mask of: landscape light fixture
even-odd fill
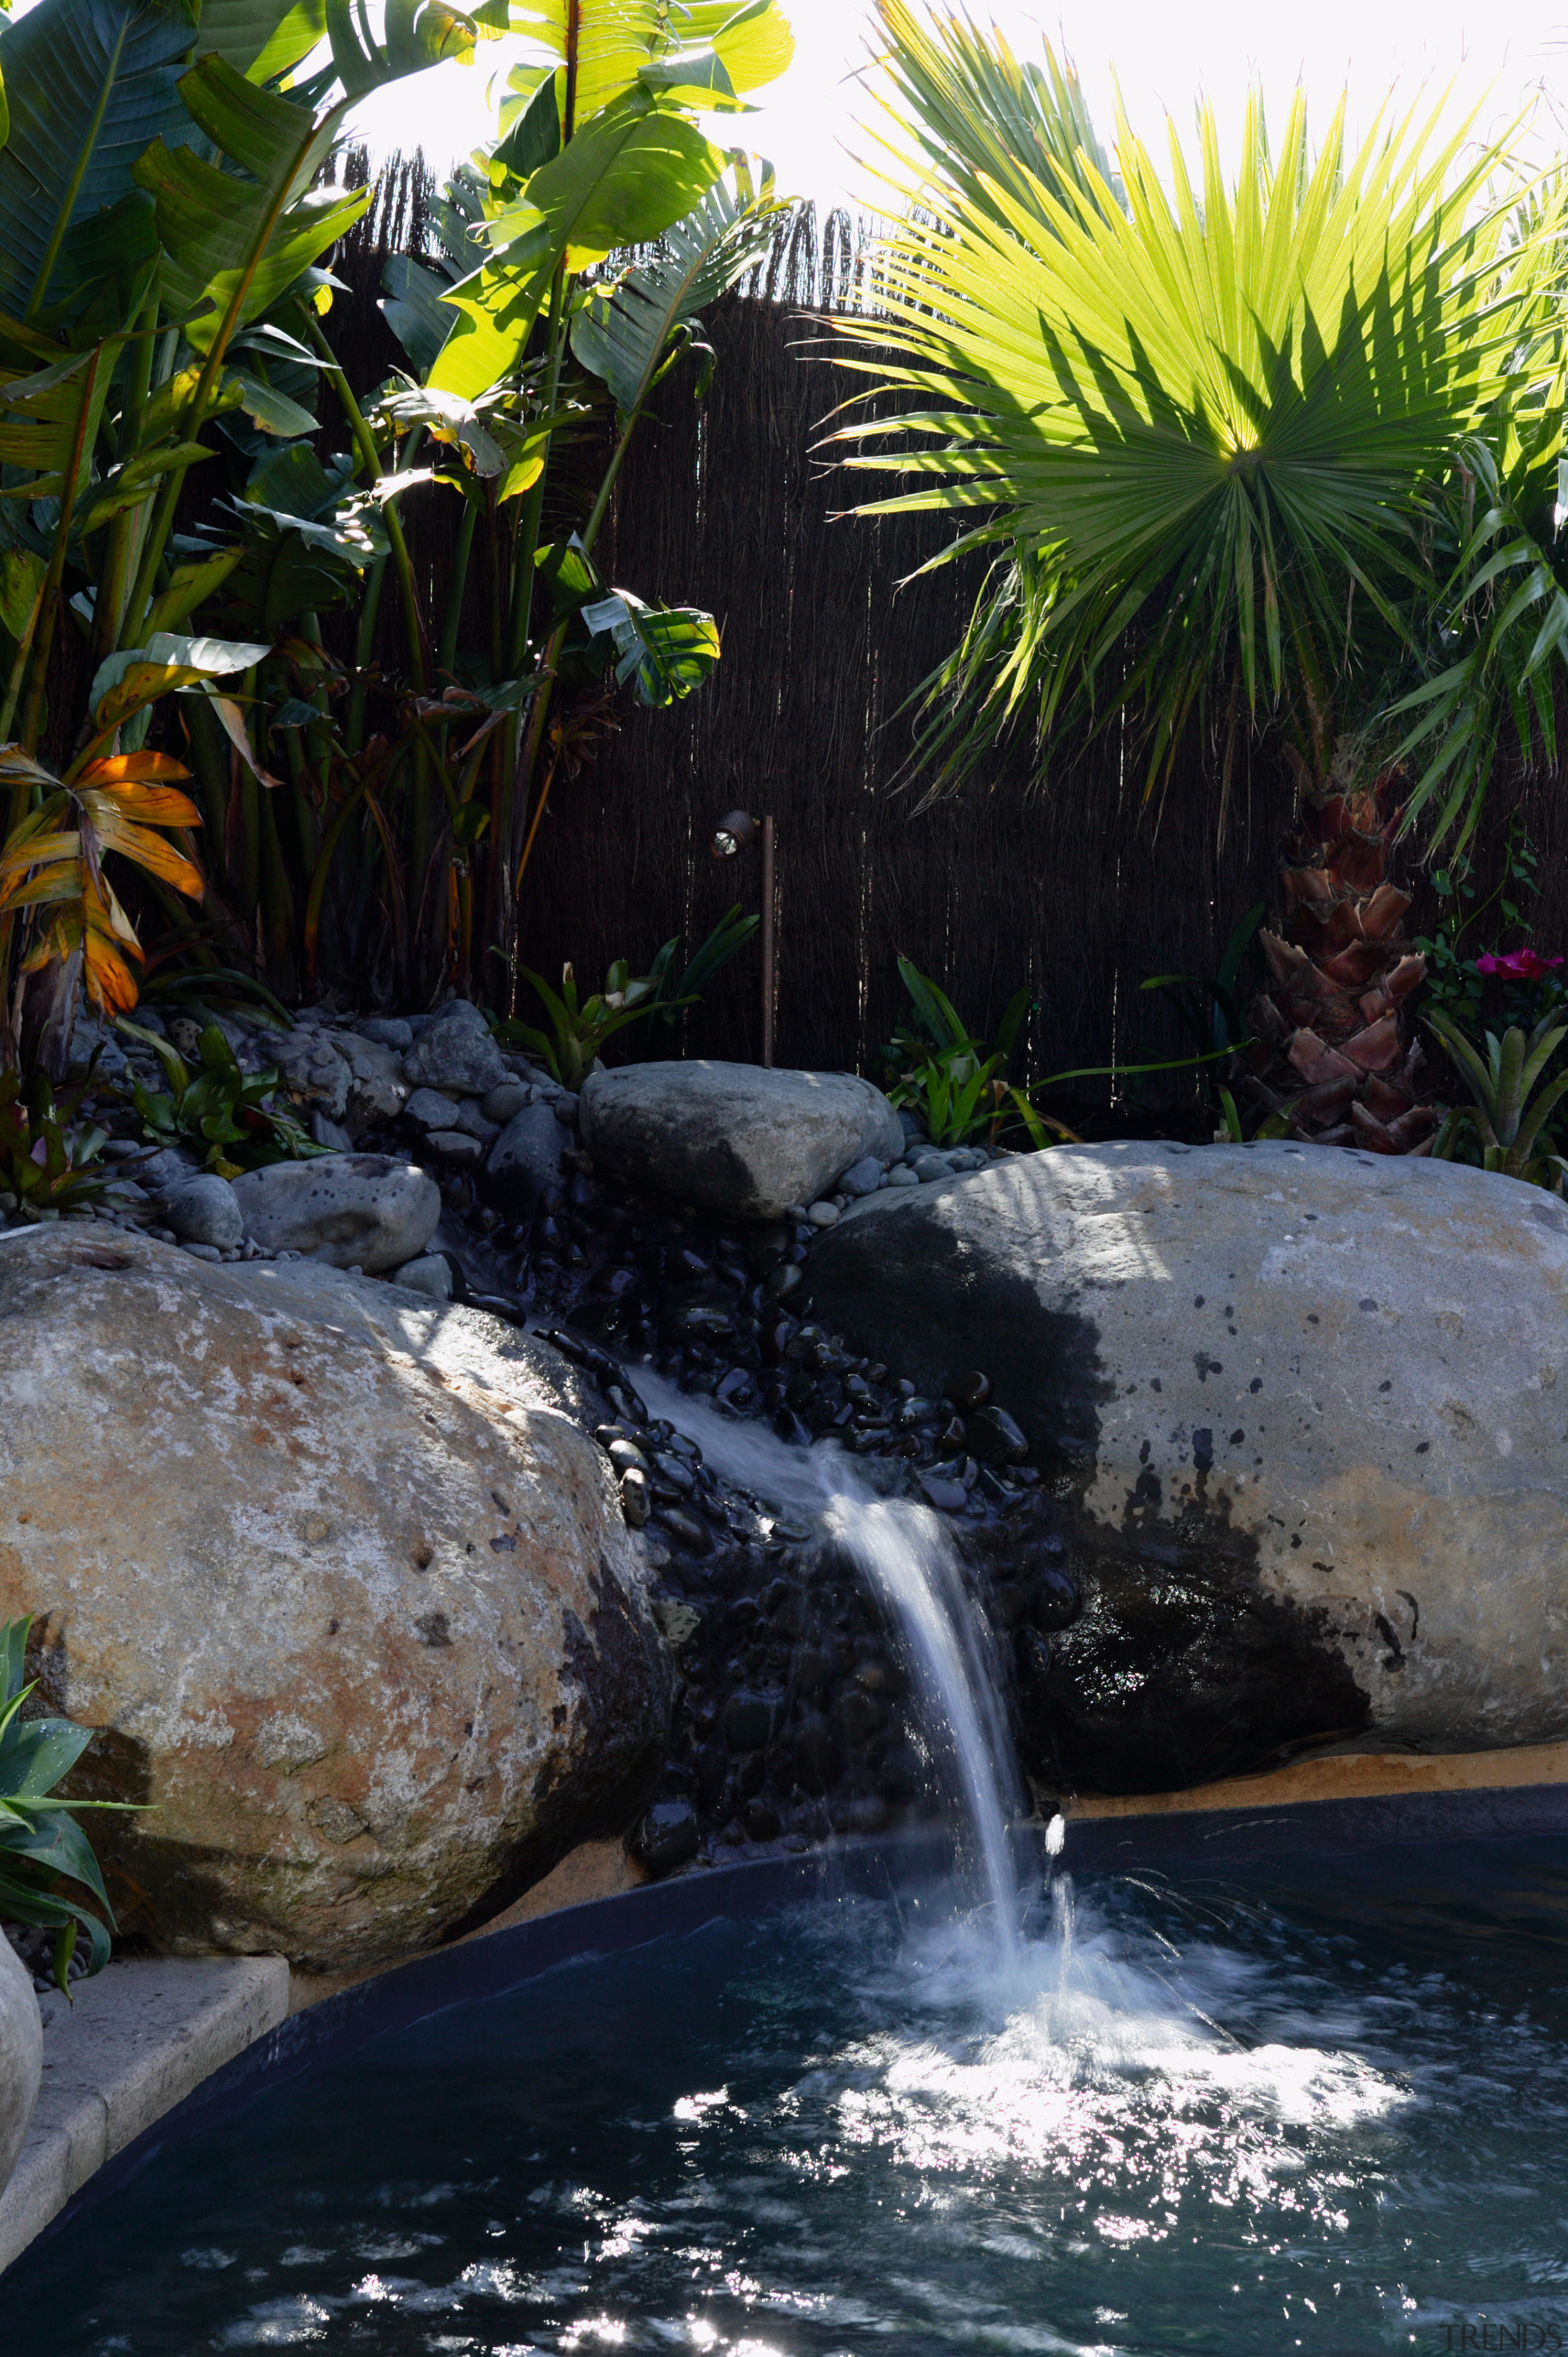
[[[746,849],[760,835],[762,851],[761,914],[762,1065],[768,1070],[774,1065],[774,936],[775,865],[774,821],[770,815],[758,819],[738,808],[725,815],[712,837],[711,853],[714,858],[732,858]]]
[[[758,822],[744,810],[736,810],[725,815],[715,831],[711,845],[712,856],[717,858],[733,857],[748,846],[757,834]]]

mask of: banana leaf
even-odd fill
[[[0,156],[0,309],[25,317],[43,307],[57,291],[54,278],[66,232],[73,222],[90,222],[125,194],[127,165],[156,140],[177,145],[195,136],[177,85],[197,46],[196,13],[182,0],[40,0],[40,5],[0,31],[0,60],[10,112],[9,137]]]

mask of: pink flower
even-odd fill
[[[1479,974],[1518,981],[1539,981],[1563,963],[1563,956],[1546,958],[1534,949],[1527,946],[1502,955],[1487,952],[1477,959],[1477,964]]]

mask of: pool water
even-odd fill
[[[1568,1844],[1541,1842],[1070,1883],[1037,1894],[1020,1953],[1003,1973],[984,1919],[943,1919],[940,1905],[848,1900],[746,1926],[728,1924],[547,1973],[504,1996],[454,2008],[267,2094],[247,2112],[177,2147],[17,2266],[0,2293],[5,2348],[34,2357],[160,2357],[276,2347],[337,2352],[715,2352],[715,2357],[972,2357],[972,2352],[1183,2352],[1183,2357],[1568,2347]]]

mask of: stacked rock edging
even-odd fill
[[[726,1489],[635,1389],[643,1361],[725,1414],[765,1416],[786,1440],[832,1437],[861,1457],[874,1483],[918,1497],[949,1518],[1004,1658],[1031,1770],[1049,1789],[1140,1791],[1205,1781],[1335,1738],[1448,1748],[1552,1738],[1561,1587],[1552,1568],[1564,1472],[1536,1430],[1487,1421],[1499,1387],[1522,1386],[1549,1424],[1552,1367],[1530,1252],[1496,1236],[1519,1221],[1528,1245],[1568,1216],[1541,1192],[1442,1165],[1412,1222],[1388,1188],[1421,1182],[1424,1168],[1283,1146],[1058,1148],[1039,1157],[935,1149],[862,1082],[847,1081],[832,1153],[813,1163],[795,1152],[788,1103],[803,1077],[823,1104],[836,1094],[819,1077],[674,1064],[592,1073],[578,1098],[526,1059],[499,1050],[473,1010],[360,1026],[366,1049],[396,1063],[397,1109],[361,1126],[360,1146],[424,1161],[441,1218],[415,1258],[377,1262],[427,1318],[452,1292],[513,1322],[546,1323],[584,1381],[570,1412],[596,1437],[682,1681],[675,1730],[636,1849],[655,1872],[710,1851],[875,1828],[930,1801],[908,1725],[896,1642],[847,1566],[757,1499]],[[1495,1384],[1404,1309],[1391,1324],[1385,1260],[1417,1291],[1478,1252],[1500,1306],[1482,1345],[1505,1372]],[[1456,1489],[1436,1439],[1378,1468],[1373,1443],[1431,1411],[1424,1383],[1448,1385],[1435,1411],[1466,1469]],[[1303,1256],[1294,1294],[1261,1272],[1265,1240]],[[324,1081],[336,1018],[294,1064]],[[1480,1330],[1444,1295],[1434,1333]],[[1369,1338],[1394,1338],[1367,1398]],[[1221,1342],[1251,1351],[1242,1398]],[[1297,1394],[1304,1437],[1294,1456],[1280,1440]],[[1338,1184],[1334,1212],[1300,1194],[1325,1178]]]
[[[1024,1702],[1039,1770],[1106,1790],[1149,1789],[1201,1781],[1304,1741],[1353,1735],[1444,1750],[1556,1740],[1568,1731],[1568,1437],[1559,1381],[1568,1357],[1568,1210],[1541,1190],[1458,1166],[1271,1143],[1234,1148],[1134,1144],[1065,1147],[852,1211],[813,1252],[806,1286],[817,1314],[868,1350],[893,1351],[923,1384],[964,1356],[983,1357],[1047,1473],[1061,1522],[1061,1562],[1082,1598],[1079,1618],[1028,1652]]]
[[[152,1803],[148,1814],[94,1821],[124,1928],[172,1953],[280,1951],[306,1970],[358,1968],[413,1952],[503,1904],[580,1840],[624,1829],[648,1797],[667,1742],[671,1669],[603,1461],[562,1405],[571,1399],[550,1353],[489,1318],[311,1264],[217,1267],[146,1240],[62,1224],[0,1243],[0,1450],[5,1501],[0,1540],[0,1616],[35,1615],[36,1672],[49,1706],[100,1732],[72,1781],[79,1794]]]

